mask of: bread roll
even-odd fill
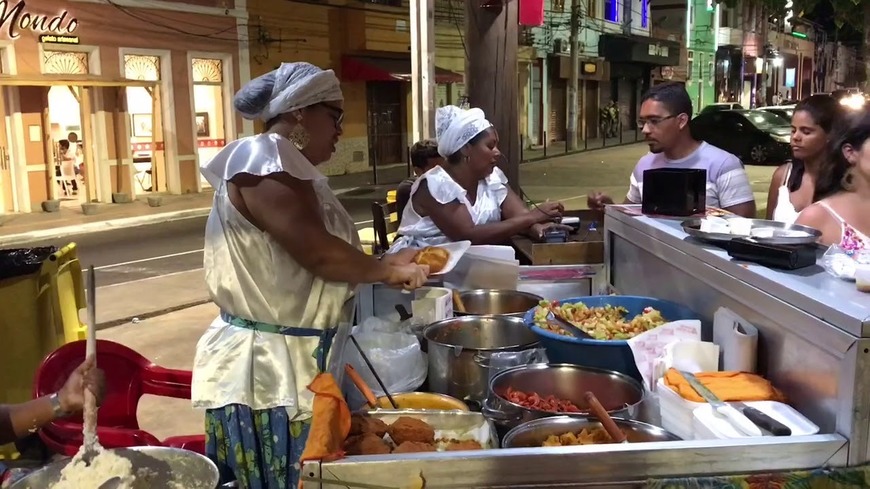
[[[450,255],[448,251],[442,248],[436,247],[428,247],[419,251],[414,258],[414,263],[421,265],[428,265],[430,274],[438,273],[445,268],[450,258]]]

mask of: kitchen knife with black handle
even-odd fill
[[[757,426],[775,436],[791,436],[792,432],[790,428],[772,417],[757,409],[749,406],[743,403],[732,403],[749,419]]]

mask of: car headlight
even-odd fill
[[[772,138],[776,141],[781,143],[790,144],[791,135],[780,135],[772,134]]]

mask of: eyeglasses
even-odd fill
[[[330,113],[330,116],[334,121],[336,129],[340,129],[343,123],[344,111],[343,109],[332,105],[327,103],[323,103],[318,104],[328,109]]]
[[[679,114],[676,115],[671,115],[663,117],[655,117],[647,119],[641,118],[637,120],[637,127],[642,130],[648,123],[652,128],[657,126],[666,120],[676,118]]]

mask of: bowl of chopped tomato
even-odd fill
[[[648,297],[611,295],[574,298],[558,301],[543,301],[524,315],[524,322],[537,335],[551,362],[586,366],[623,373],[642,381],[627,340],[668,322],[679,320],[698,319],[698,315],[684,306],[668,301]],[[588,333],[593,338],[577,338],[555,322],[546,320],[549,311]]]
[[[550,363],[525,365],[508,369],[498,373],[490,380],[489,395],[482,410],[485,415],[502,425],[513,426],[530,420],[559,415],[587,418],[590,414],[584,395],[588,391],[593,392],[611,416],[630,418],[635,416],[644,397],[644,390],[640,382],[622,373],[575,365]]]

